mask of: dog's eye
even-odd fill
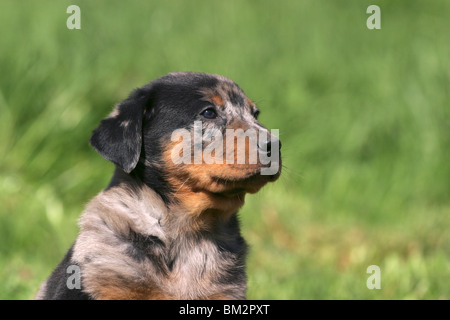
[[[212,108],[209,108],[205,110],[200,114],[207,119],[213,119],[217,117],[217,115],[216,111]]]
[[[259,109],[258,111],[257,109],[253,114],[254,118],[257,119],[258,119],[258,117],[260,113]]]

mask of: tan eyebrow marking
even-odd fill
[[[218,106],[222,107],[224,106],[224,102],[221,96],[219,95],[214,95],[209,98],[212,102]]]

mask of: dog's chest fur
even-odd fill
[[[240,233],[236,214],[226,219],[218,217],[203,218],[187,216],[177,207],[166,207],[160,198],[149,188],[144,185],[122,184],[105,190],[89,203],[80,221],[81,231],[73,249],[73,261],[81,267],[83,291],[97,299],[221,299],[244,299],[246,290],[245,259],[247,246]]]

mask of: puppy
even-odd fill
[[[102,121],[91,137],[90,143],[103,157],[115,164],[116,168],[109,186],[88,204],[79,222],[80,234],[59,265],[41,287],[35,299],[245,299],[247,286],[245,267],[247,244],[241,235],[237,213],[247,193],[255,193],[268,182],[276,181],[281,172],[280,141],[256,120],[259,112],[256,106],[232,80],[216,75],[186,72],[168,74],[133,91],[127,99],[117,105],[112,113]],[[257,161],[239,161],[239,152],[247,159],[257,150]],[[253,140],[244,135],[251,130],[257,134]],[[275,166],[275,170],[262,175],[262,170]],[[271,156],[270,161],[263,163],[262,158]]]

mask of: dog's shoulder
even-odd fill
[[[79,222],[80,232],[74,245],[73,260],[79,264],[82,270],[84,290],[97,299],[114,299],[143,298],[137,294],[143,290],[142,296],[155,291],[149,283],[153,283],[154,279],[148,278],[149,274],[159,275],[165,272],[163,260],[166,235],[161,226],[161,220],[165,207],[161,199],[148,187],[127,183],[110,187],[95,197],[87,206]]]

